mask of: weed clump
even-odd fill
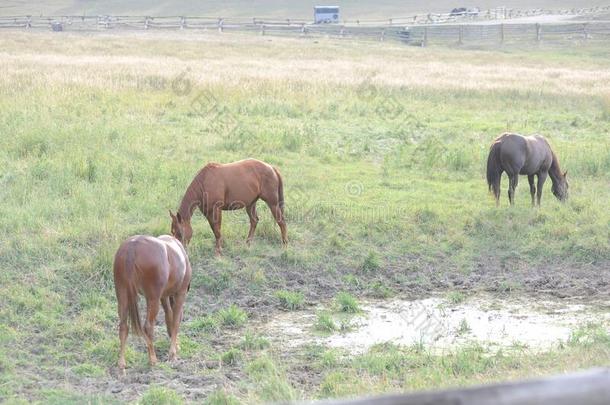
[[[287,310],[294,311],[302,308],[304,304],[304,296],[301,292],[297,292],[281,290],[276,292],[276,296],[278,299],[281,307]]]
[[[356,313],[360,311],[358,303],[354,296],[346,292],[340,292],[335,299],[336,304],[340,312],[351,313]]]
[[[316,322],[315,327],[316,330],[324,332],[332,332],[337,330],[338,328],[333,319],[332,318],[331,314],[326,311],[323,311],[318,313]]]
[[[368,272],[374,272],[379,270],[381,266],[379,257],[378,256],[375,252],[371,251],[372,252],[369,252],[361,266],[363,271]]]

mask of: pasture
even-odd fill
[[[579,48],[481,51],[461,49],[424,49],[387,44],[190,33],[61,34],[3,31],[0,40],[0,399],[13,403],[205,402],[212,404],[307,399],[466,385],[561,372],[610,363],[610,340],[608,318],[594,317],[574,328],[570,338],[541,351],[520,344],[496,349],[473,341],[439,354],[425,345],[377,345],[359,354],[310,342],[288,350],[265,331],[265,324],[286,311],[319,310],[311,336],[340,334],[351,327],[346,320],[369,300],[420,299],[440,295],[452,306],[484,292],[501,301],[586,303],[607,314],[610,290],[610,48],[590,45]],[[267,209],[259,202],[260,220],[252,247],[245,244],[249,223],[244,210],[223,214],[224,257],[214,258],[214,236],[199,212],[193,217],[194,235],[188,250],[194,279],[185,305],[177,364],[166,363],[169,343],[161,324],[156,326],[158,366],[149,369],[144,343],[130,336],[125,378],[117,374],[118,344],[116,302],[112,280],[112,258],[121,241],[132,234],[169,234],[169,209],[175,210],[192,177],[207,161],[228,162],[253,156],[279,167],[284,179],[289,246],[282,251],[279,232]],[[503,131],[544,134],[550,141],[570,179],[570,198],[565,205],[553,198],[548,181],[539,208],[531,208],[526,178],[520,178],[515,207],[508,208],[506,176],[502,179],[501,208],[496,208],[484,178],[489,144]]]

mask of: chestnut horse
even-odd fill
[[[215,249],[216,256],[221,254],[221,222],[223,210],[234,210],[245,208],[250,220],[250,227],[246,243],[251,243],[259,219],[256,212],[256,204],[259,198],[266,202],[280,229],[283,245],[287,245],[287,233],[284,212],[283,180],[279,172],[275,167],[255,159],[247,159],[227,164],[210,163],[200,170],[188,187],[182,200],[178,211],[175,215],[170,212],[172,218],[171,233],[186,246],[190,241],[192,234],[191,219],[195,208],[199,208],[208,221],[216,238]]]
[[[177,344],[177,336],[183,312],[183,307],[190,284],[192,271],[187,254],[181,243],[174,237],[167,235],[157,237],[137,235],[131,237],[121,244],[114,258],[114,277],[115,289],[118,302],[120,349],[118,367],[124,373],[125,365],[125,347],[128,334],[128,319],[134,332],[146,340],[150,365],[156,364],[157,360],[153,345],[155,321],[161,304],[164,308],[167,331],[171,341],[169,351],[169,361],[176,360]],[[138,292],[145,296],[147,307],[146,321],[142,328],[138,307]]]
[[[490,148],[487,165],[487,180],[490,192],[492,189],[496,202],[499,206],[501,174],[505,171],[509,178],[508,198],[512,206],[514,202],[514,197],[519,175],[527,175],[530,187],[532,205],[536,204],[533,196],[537,195],[537,205],[540,205],[543,186],[548,174],[553,182],[552,193],[561,201],[567,200],[568,194],[567,172],[561,172],[558,159],[545,138],[539,135],[529,136],[524,136],[517,134],[505,133],[496,139]],[[537,188],[534,182],[534,175],[538,175]]]

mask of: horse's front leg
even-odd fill
[[[541,172],[538,174],[537,195],[537,205],[540,206],[542,193],[544,183],[545,183],[548,173],[549,172],[543,171],[545,172]]]
[[[206,217],[211,227],[215,237],[215,252],[216,256],[221,256],[222,252],[222,248],[221,244],[222,240],[221,233],[221,220],[222,210],[218,207],[214,207],[210,212],[206,213]]]
[[[528,181],[530,186],[531,202],[532,206],[535,206],[535,201],[536,187],[534,182],[535,178],[534,179],[535,175],[528,175]]]

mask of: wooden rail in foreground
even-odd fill
[[[456,389],[434,392],[374,397],[360,399],[317,402],[317,405],[606,405],[610,404],[610,368],[605,368],[541,379],[521,382],[507,383],[461,389]]]

